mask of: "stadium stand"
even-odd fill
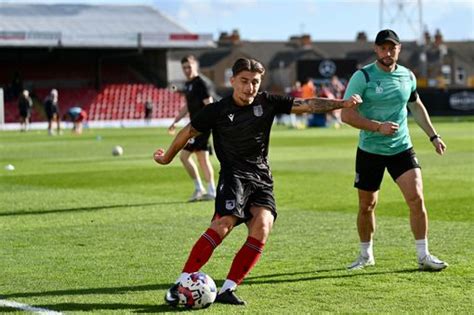
[[[89,113],[88,120],[114,120],[143,119],[144,115],[144,105],[147,100],[151,101],[155,109],[153,113],[152,119],[175,117],[180,108],[185,104],[185,100],[181,94],[162,88],[158,88],[151,84],[137,84],[124,83],[120,84],[106,84],[99,92],[92,88],[67,88],[59,89],[59,101],[61,114],[66,112],[70,107],[79,106]],[[39,89],[34,91],[33,96],[35,104],[31,121],[34,122],[44,121],[45,119],[42,103],[51,89]],[[5,122],[14,122],[18,121],[17,99],[16,98],[5,103],[6,114],[5,118]]]
[[[144,117],[144,105],[147,100],[151,101],[155,106],[152,119],[174,117],[181,106],[185,104],[184,98],[179,94],[166,89],[158,88],[150,84],[109,84],[104,87],[96,96],[90,105],[89,115],[91,120],[113,120],[136,119],[140,119]]]
[[[126,5],[26,4],[0,3],[0,86],[5,92],[5,123],[15,123],[19,121],[18,104],[18,97],[22,89],[28,89],[34,102],[31,122],[45,122],[43,103],[45,98],[52,88],[58,89],[60,114],[65,114],[70,107],[79,106],[88,112],[88,121],[106,121],[143,120],[145,102],[150,101],[153,105],[153,119],[174,117],[185,101],[181,95],[166,88],[168,84],[168,76],[167,55],[170,48],[211,48],[215,45],[210,34],[194,34],[164,16],[153,7],[142,5]]]

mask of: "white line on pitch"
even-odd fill
[[[58,315],[63,313],[59,312],[58,312],[42,308],[35,307],[25,304],[19,303],[14,301],[4,300],[0,299],[0,306],[3,306],[18,309],[24,311],[47,315]]]

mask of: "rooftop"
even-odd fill
[[[213,47],[212,34],[194,34],[171,20],[152,7],[143,5],[96,5],[74,4],[22,4],[0,3],[0,46],[18,46],[23,47],[53,46],[58,45],[64,47],[132,47],[155,48],[194,48]]]

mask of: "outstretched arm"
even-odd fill
[[[161,148],[155,151],[154,156],[154,160],[159,164],[165,165],[170,163],[176,155],[186,144],[190,138],[194,137],[200,133],[192,127],[189,122],[176,136],[167,151]]]
[[[414,102],[409,102],[408,106],[413,116],[415,121],[429,137],[437,153],[441,155],[444,153],[447,147],[443,141],[437,133],[431,121],[427,111],[419,96],[417,98]]]
[[[359,95],[355,94],[348,100],[342,100],[322,98],[317,98],[305,99],[297,98],[294,100],[291,112],[296,114],[311,113],[325,113],[336,109],[345,108],[350,108],[359,104],[363,102]]]

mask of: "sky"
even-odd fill
[[[243,40],[274,41],[283,41],[294,35],[309,34],[314,41],[336,40],[345,41],[354,40],[358,32],[363,31],[367,33],[369,40],[374,38],[380,28],[393,28],[402,40],[417,40],[421,37],[420,29],[426,30],[433,35],[438,28],[446,41],[474,40],[474,0],[322,0],[134,0],[45,0],[41,1],[27,0],[0,0],[0,3],[71,3],[136,5],[141,4],[151,5],[177,23],[194,33],[211,33],[216,40],[221,32],[231,33],[234,29],[238,30]],[[420,20],[419,2],[421,2],[422,23]],[[381,1],[385,4],[381,11]]]

